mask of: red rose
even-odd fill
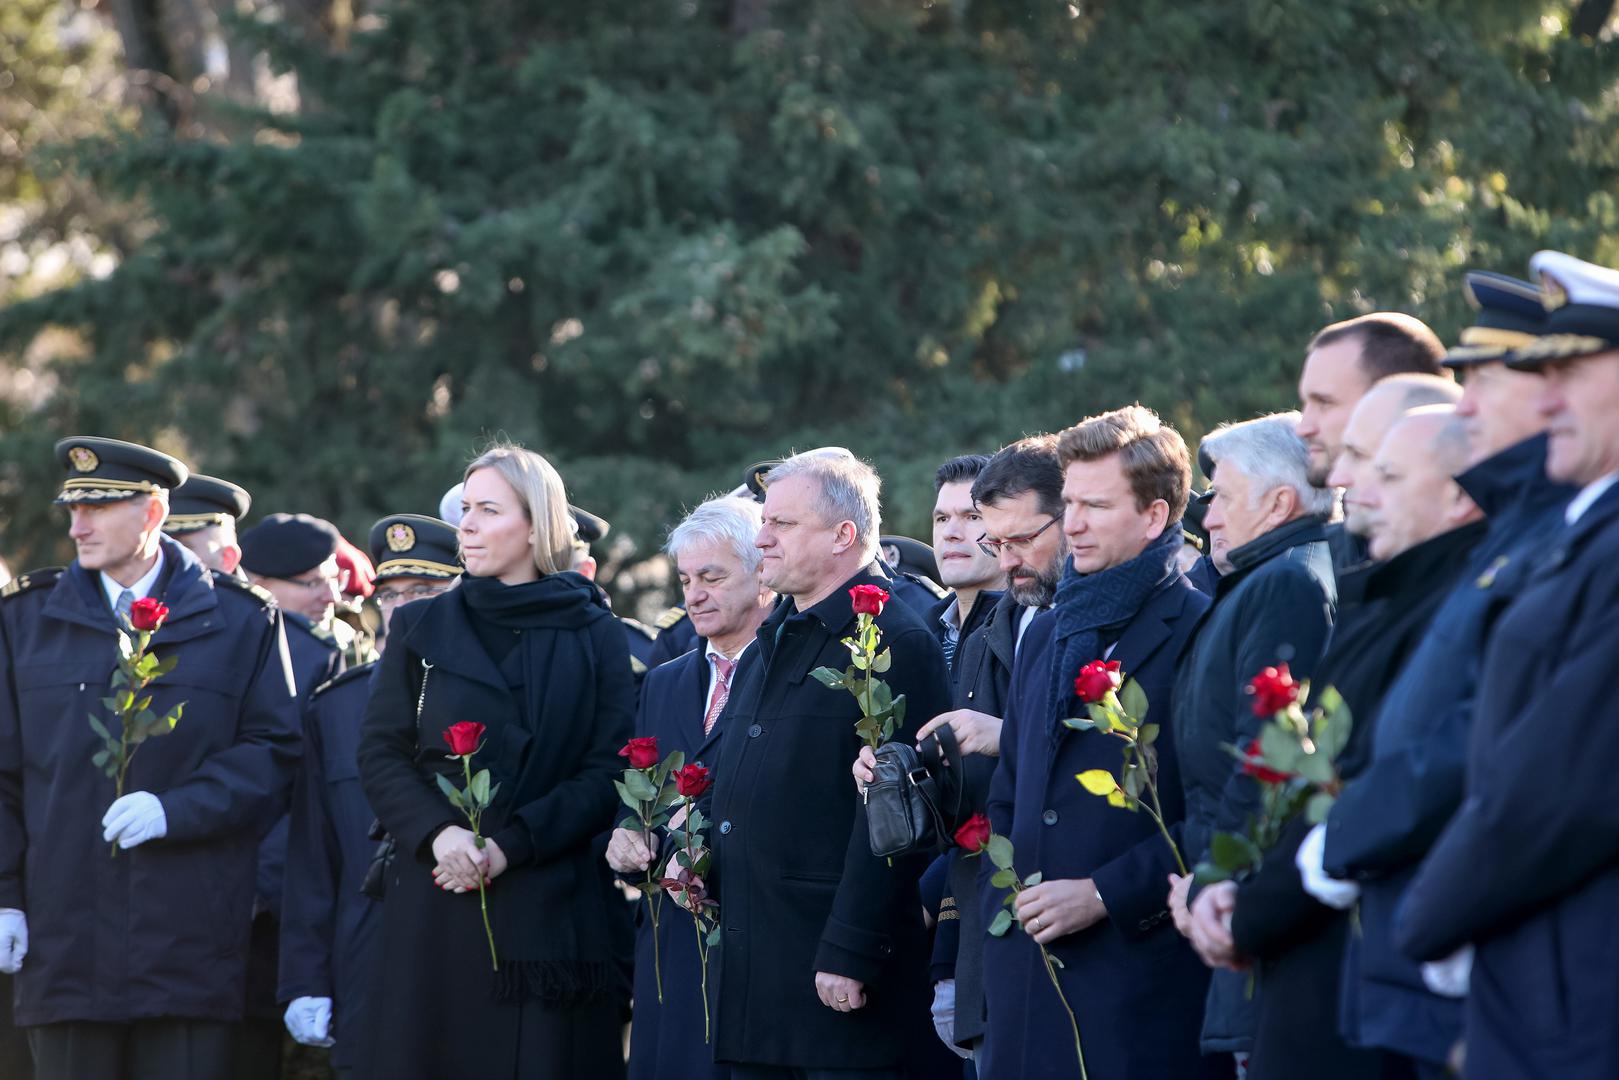
[[[1249,682],[1248,692],[1254,696],[1253,711],[1256,716],[1266,717],[1285,710],[1297,699],[1300,687],[1291,677],[1287,663],[1265,668]]]
[[[660,758],[656,737],[631,738],[617,754],[629,759],[631,767],[638,770],[650,769],[658,765]]]
[[[1123,684],[1120,661],[1106,661],[1096,660],[1084,665],[1074,683],[1075,693],[1080,702],[1087,704],[1099,702],[1111,691],[1117,691]]]
[[[443,737],[450,747],[454,756],[470,756],[476,752],[480,741],[485,731],[485,724],[463,720],[452,725],[444,732]]]
[[[169,608],[159,600],[148,597],[133,601],[129,617],[133,629],[137,631],[157,631],[169,615]]]
[[[696,763],[692,763],[684,766],[675,773],[677,791],[682,797],[695,798],[702,795],[713,783],[709,771],[706,767]]]
[[[1290,774],[1278,771],[1264,764],[1260,741],[1257,737],[1250,740],[1244,748],[1241,768],[1243,773],[1263,783],[1278,784],[1286,782],[1291,778]]]
[[[857,615],[866,615],[877,616],[881,614],[884,604],[890,599],[890,594],[878,586],[870,584],[863,584],[852,587],[849,591],[853,602],[853,612]]]
[[[971,816],[954,834],[955,843],[962,848],[973,853],[981,852],[988,845],[992,832],[990,823],[985,815],[979,813]]]

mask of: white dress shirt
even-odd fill
[[[155,586],[162,571],[165,562],[160,546],[154,563],[148,572],[132,585],[125,587],[103,571],[99,575],[101,584],[110,607],[116,610],[118,598],[126,589],[133,594],[133,599],[137,600],[147,598]]]

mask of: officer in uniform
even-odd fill
[[[213,570],[234,574],[238,572],[242,554],[237,535],[237,522],[246,516],[251,504],[250,494],[243,488],[228,481],[192,472],[182,485],[171,494],[169,513],[162,530],[193,552],[204,565]]]
[[[369,834],[374,817],[360,787],[356,753],[375,662],[350,668],[315,690],[304,706],[304,760],[291,810],[277,999],[288,1003],[284,1016],[287,1029],[300,1044],[332,1047],[332,1065],[345,1080],[363,1070],[362,1050],[368,1043],[366,1006],[380,909],[361,889],[376,846]],[[461,573],[456,528],[441,520],[414,514],[397,514],[379,519],[370,530],[369,545],[376,568],[374,592],[385,626],[397,606],[451,589]]]
[[[67,568],[24,574],[0,597],[0,970],[17,973],[16,1021],[27,1029],[41,1080],[115,1076],[211,1079],[230,1075],[234,1025],[242,1017],[254,880],[254,842],[285,801],[297,763],[297,723],[279,611],[266,594],[233,577],[212,572],[161,530],[170,494],[188,476],[183,464],[157,450],[108,439],[73,436],[55,448],[68,476],[56,501],[69,508],[77,559]],[[158,716],[185,705],[177,727],[141,746],[129,765],[124,796],[92,758],[105,747],[85,718],[94,714],[117,729],[103,704],[115,666],[120,621],[147,597],[169,609],[150,646],[152,654],[177,664],[148,688]]]

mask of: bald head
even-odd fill
[[[1461,394],[1461,388],[1452,381],[1428,374],[1408,373],[1388,377],[1372,386],[1357,403],[1344,430],[1342,447],[1327,481],[1328,486],[1344,489],[1345,528],[1354,535],[1369,536],[1370,490],[1367,484],[1374,454],[1395,422],[1412,410],[1435,405],[1453,406]]]
[[[1469,453],[1467,433],[1453,405],[1437,405],[1415,408],[1394,421],[1376,451],[1365,487],[1368,504],[1370,550],[1374,559],[1386,560],[1416,545],[1477,519],[1482,514],[1452,477],[1467,467]]]

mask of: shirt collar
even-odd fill
[[[753,642],[752,638],[746,641],[735,657],[725,657],[723,653],[714,646],[712,640],[705,639],[704,655],[710,664],[714,663],[715,658],[722,658],[734,663],[739,663],[741,659]]]
[[[164,563],[164,556],[160,545],[157,551],[157,557],[149,571],[128,588],[135,599],[144,599],[150,595],[162,571]],[[99,573],[101,584],[110,606],[116,608],[118,598],[126,587],[120,584],[103,571]]]
[[[939,616],[939,621],[947,630],[959,634],[962,629],[960,618],[960,612],[959,597],[953,595]]]
[[[1619,481],[1619,471],[1602,477],[1581,489],[1574,497],[1565,510],[1565,521],[1572,526],[1604,494]]]

